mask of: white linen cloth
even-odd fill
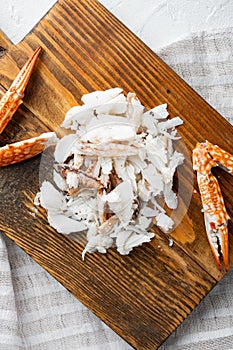
[[[53,278],[2,233],[0,233],[0,350],[7,350],[119,350],[128,350],[133,349],[96,317]],[[233,27],[223,32],[209,34],[203,33],[195,35],[164,48],[157,53],[163,59],[201,95],[228,120],[233,124]],[[233,348],[233,271],[230,271],[225,277],[201,303],[187,319],[167,340],[160,348],[160,350],[220,350],[229,350]]]

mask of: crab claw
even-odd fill
[[[221,270],[221,264],[220,257],[222,256],[223,261],[226,271],[230,270],[229,269],[229,250],[228,235],[228,231],[227,224],[223,224],[220,226],[214,222],[210,220],[212,219],[208,214],[204,214],[205,223],[207,235],[210,245],[213,254],[219,270]]]
[[[203,143],[198,143],[193,151],[193,169],[197,171],[197,180],[203,206],[205,225],[208,239],[219,270],[221,270],[221,259],[222,257],[226,272],[229,268],[229,253],[228,230],[227,225],[230,218],[225,207],[224,201],[218,181],[212,173],[212,167],[221,166],[230,173],[233,174],[233,156],[218,146],[207,141]]]
[[[221,270],[221,256],[227,271],[229,269],[228,256],[228,231],[227,226],[229,218],[224,202],[220,187],[218,181],[212,173],[204,174],[197,172],[197,179],[202,201],[206,231],[209,242],[219,270]]]
[[[0,149],[0,166],[5,166],[23,161],[33,157],[42,152],[46,148],[54,144],[56,144],[57,140],[56,134],[53,132],[47,132],[49,133],[44,133],[39,136],[33,138],[7,145],[1,148]]]
[[[40,53],[42,48],[38,47],[23,67],[13,82],[9,89],[0,101],[0,135],[13,116],[19,106],[19,105],[23,103],[24,92],[31,75],[37,59]]]

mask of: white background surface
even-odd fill
[[[232,26],[233,22],[233,0],[99,0],[104,5],[129,27],[139,37],[154,50],[183,38],[194,32],[205,30],[209,32],[215,30]],[[0,0],[0,29],[16,44],[25,36],[57,0],[42,0],[38,1],[32,0]]]

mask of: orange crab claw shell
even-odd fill
[[[233,174],[233,155],[220,148],[219,146],[212,144],[208,141],[201,143],[197,143],[196,147],[193,151],[193,169],[197,171],[197,180],[203,206],[204,215],[206,230],[209,242],[219,270],[221,270],[221,264],[220,259],[222,256],[226,271],[229,269],[229,252],[228,231],[227,226],[229,218],[224,202],[224,201],[218,181],[212,173],[212,167],[221,166],[230,173]]]
[[[208,242],[210,242],[210,246],[215,260],[219,271],[221,271],[221,266],[220,257],[217,251],[216,250],[216,249],[210,241]]]
[[[28,82],[31,75],[37,59],[41,51],[41,47],[38,47],[33,54],[26,63],[17,76],[11,85],[9,89],[0,101],[0,135],[11,119],[18,108],[23,102],[22,99],[24,96],[24,92]]]
[[[18,163],[33,157],[44,151],[44,149],[51,145],[56,144],[57,140],[56,134],[53,132],[48,132],[36,137],[4,146],[4,147],[0,148],[0,166],[6,166],[11,164]]]
[[[200,173],[200,174],[207,175],[210,173],[211,169],[217,165],[217,163],[209,154],[207,148],[207,143],[197,143],[196,147],[193,151],[193,169]]]
[[[207,146],[207,150],[210,155],[215,161],[217,164],[221,165],[227,169],[232,175],[233,173],[233,155],[219,147],[218,145],[214,145],[209,142],[210,141],[206,141]]]
[[[223,226],[219,228],[220,234],[220,239],[221,249],[224,265],[227,272],[229,269],[229,246],[228,233],[228,229],[226,225]]]
[[[28,60],[22,68],[14,80],[9,89],[9,91],[16,91],[17,94],[22,98],[23,98],[24,92],[25,90],[32,73],[36,62],[39,56],[42,49],[41,47],[38,47],[34,52],[33,54]]]
[[[211,249],[218,267],[218,270],[221,270],[221,266],[219,250],[218,242],[216,234],[214,234],[213,230],[215,227],[215,223],[211,222],[211,220],[208,214],[206,213],[204,213],[204,218],[207,236]]]
[[[208,238],[210,246],[216,262],[219,270],[221,270],[221,265],[220,254],[221,253],[226,271],[230,270],[229,269],[229,248],[228,231],[227,224],[224,224],[220,226],[216,225],[216,223],[212,222],[211,223],[211,219],[208,214],[204,213],[205,224]],[[220,248],[220,252],[219,251]]]

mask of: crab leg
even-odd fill
[[[24,96],[24,92],[31,75],[37,59],[41,51],[41,47],[38,47],[23,67],[13,82],[9,89],[0,101],[0,135],[13,116],[17,109],[23,102],[22,100]]]
[[[224,202],[220,187],[217,180],[211,172],[212,167],[221,165],[230,172],[233,172],[233,156],[219,147],[214,145],[207,141],[204,143],[198,143],[193,152],[193,167],[197,172],[197,179],[203,205],[204,217],[207,235],[211,248],[219,269],[221,268],[220,259],[220,255],[222,255],[224,264],[227,271],[229,269],[228,256],[228,233],[227,224],[229,219]]]
[[[47,132],[49,133],[44,133],[39,136],[33,138],[7,145],[1,148],[0,149],[0,166],[5,166],[23,161],[35,156],[43,151],[47,147],[56,143],[57,139],[55,132]]]

